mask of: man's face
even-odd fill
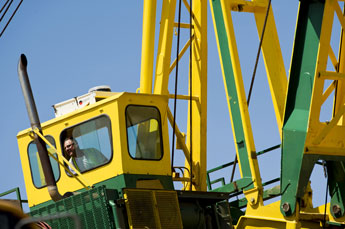
[[[67,154],[71,157],[76,157],[76,153],[75,146],[73,141],[69,139],[67,139],[64,143],[64,148]]]

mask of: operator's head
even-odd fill
[[[69,157],[76,157],[76,150],[78,146],[76,141],[72,138],[74,137],[67,137],[64,142],[64,149],[66,153]]]

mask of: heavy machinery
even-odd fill
[[[112,93],[107,86],[95,88],[86,94],[55,105],[56,118],[40,124],[27,75],[27,61],[25,55],[21,55],[18,70],[32,128],[21,131],[17,136],[31,217],[38,219],[51,216],[46,222],[54,228],[72,228],[76,226],[69,218],[57,216],[67,213],[78,216],[83,227],[88,228],[292,228],[344,228],[345,171],[344,167],[345,143],[343,116],[345,111],[343,82],[344,78],[344,36],[345,20],[339,0],[301,0],[298,15],[289,75],[287,78],[283,61],[271,3],[267,0],[209,0],[213,20],[237,155],[234,161],[206,171],[207,93],[207,1],[183,1],[184,5],[190,14],[190,24],[180,23],[180,10],[182,1],[170,0],[162,2],[157,58],[154,61],[154,42],[156,23],[156,1],[144,0],[144,6],[140,87],[137,93]],[[281,137],[281,144],[256,153],[248,110],[250,94],[246,98],[232,19],[232,12],[253,14],[260,39],[260,49],[263,55],[278,127]],[[77,169],[64,150],[65,138],[74,138],[74,143],[82,151],[100,152],[107,159],[84,170]],[[177,73],[179,60],[189,48],[190,52],[189,59],[189,95],[172,94],[168,91],[169,76],[176,66]],[[309,180],[315,163],[324,167],[327,175],[327,186],[331,199],[329,203],[316,207],[312,204],[312,192]],[[257,157],[265,152],[281,147],[281,173],[279,178],[266,182],[262,182]],[[187,133],[182,133],[175,119],[175,109],[170,110],[169,99],[188,100],[188,116]],[[242,178],[226,183],[224,179],[210,180],[211,173],[227,166],[235,166],[238,162]],[[178,44],[175,62],[171,60],[174,27],[180,35],[180,29],[190,29],[189,40],[181,50]],[[337,58],[331,40],[333,20],[339,20],[341,27]],[[324,121],[319,117],[324,104],[328,98],[333,99],[330,120]],[[175,139],[177,149],[182,150],[186,158],[183,166],[174,166]],[[181,191],[174,188],[173,182],[182,182]],[[268,189],[264,186],[280,181],[279,185]],[[172,142],[169,142],[169,122],[173,133]],[[223,184],[217,188],[211,188],[217,181]],[[276,202],[267,202],[275,197]],[[179,15],[176,24],[175,13]]]

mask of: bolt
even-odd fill
[[[332,210],[335,216],[337,216],[341,214],[341,209],[339,205],[337,204],[336,204],[332,206]]]
[[[290,211],[290,204],[286,202],[282,205],[282,210],[286,213]]]
[[[253,197],[250,199],[250,201],[253,205],[255,201],[255,199]]]

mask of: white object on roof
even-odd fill
[[[58,103],[54,105],[53,106],[55,113],[55,117],[58,117],[62,115],[67,114],[76,110],[84,107],[90,104],[92,104],[96,102],[96,92],[99,91],[111,92],[111,90],[110,86],[106,85],[100,85],[102,86],[97,86],[89,89],[88,93],[84,95],[80,96]]]
[[[111,90],[110,86],[106,85],[102,85],[98,86],[95,87],[91,88],[90,88],[88,92],[91,93],[89,92],[100,91],[111,92]]]
[[[92,104],[96,102],[96,94],[95,92],[91,92],[84,95],[80,96],[61,102],[54,105],[53,106],[55,113],[55,117],[58,117],[65,114],[72,112],[76,110],[84,107],[90,104]]]

